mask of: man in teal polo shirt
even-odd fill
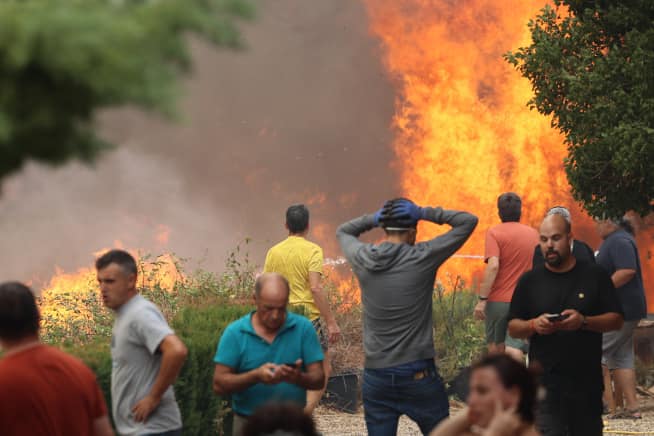
[[[324,383],[324,374],[322,366],[323,354],[317,335],[310,321],[304,317],[287,312],[289,285],[284,277],[276,273],[266,273],[259,276],[255,284],[255,298],[256,310],[232,323],[226,328],[220,340],[214,360],[216,365],[213,380],[213,391],[219,395],[231,395],[234,414],[234,434],[238,435],[247,418],[260,406],[271,401],[280,402],[293,402],[304,407],[306,402],[306,390],[320,389]]]

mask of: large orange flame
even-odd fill
[[[401,176],[401,188],[408,197],[423,205],[441,205],[446,208],[468,210],[479,216],[479,227],[460,253],[474,255],[483,254],[485,230],[499,222],[495,200],[501,192],[512,191],[518,193],[523,199],[523,222],[537,226],[546,210],[555,205],[566,205],[573,211],[576,230],[597,249],[598,242],[591,219],[574,204],[562,164],[566,151],[561,135],[551,127],[549,119],[525,107],[532,94],[529,82],[521,77],[501,56],[508,51],[528,44],[530,35],[526,24],[543,5],[542,1],[517,0],[513,1],[479,0],[454,1],[440,0],[365,0],[370,18],[372,33],[382,40],[385,67],[396,81],[398,93],[393,124],[397,132],[394,148]],[[462,257],[450,260],[441,270],[440,277],[461,275],[468,280],[483,267],[483,262]],[[441,230],[433,226],[425,226],[419,230],[422,238],[431,237]]]
[[[101,310],[102,305],[99,295],[96,277],[96,270],[92,267],[78,269],[76,273],[67,273],[57,267],[55,274],[41,291],[39,300],[42,322],[42,328],[47,331],[56,327],[66,331],[73,328],[87,325],[92,327],[95,315],[92,310]],[[169,292],[173,291],[176,283],[183,279],[183,273],[178,269],[175,257],[169,254],[165,254],[154,258],[142,258],[135,252],[131,252],[139,266],[139,278],[137,286],[143,288],[158,287]],[[108,250],[99,250],[96,256]]]

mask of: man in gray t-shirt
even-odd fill
[[[476,227],[477,217],[470,213],[429,207],[420,207],[406,199],[389,200],[382,209],[373,215],[365,215],[342,224],[336,231],[341,248],[360,284],[363,308],[363,334],[365,365],[362,390],[367,431],[370,436],[396,434],[399,415],[405,414],[417,423],[424,434],[428,434],[437,424],[449,414],[449,407],[443,384],[434,364],[432,301],[436,273],[439,266],[460,248]],[[452,227],[450,231],[428,241],[416,243],[416,225],[420,219],[437,224],[446,224]],[[366,244],[358,240],[359,235],[378,226],[383,226],[387,238],[380,244]]]
[[[187,349],[180,339],[175,335],[156,306],[137,293],[136,286],[137,267],[134,258],[127,252],[120,250],[111,250],[96,260],[97,275],[104,305],[116,312],[111,346],[112,368],[111,388],[113,417],[118,433],[124,436],[152,436],[157,435],[176,436],[182,434],[182,421],[172,386],[186,358]]]

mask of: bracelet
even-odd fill
[[[534,323],[534,319],[531,319],[529,322],[530,329],[532,330],[532,334],[535,333],[536,333],[536,329]]]
[[[485,301],[489,299],[488,298],[487,296],[485,297],[480,295],[479,297],[478,295],[478,299],[481,301]]]

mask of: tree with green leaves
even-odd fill
[[[236,19],[252,17],[252,6],[245,0],[0,0],[0,179],[17,170],[28,158],[58,165],[74,157],[91,162],[100,151],[112,146],[97,136],[93,116],[101,109],[124,106],[134,106],[170,117],[174,116],[179,79],[191,66],[187,36],[194,34],[221,46],[238,47],[241,41],[235,26]]]
[[[568,151],[565,167],[574,198],[592,215],[622,216],[626,210],[634,210],[643,215],[652,211],[654,191],[654,3],[650,0],[603,0],[569,1],[555,0],[554,7],[545,6],[537,17],[529,22],[532,44],[509,53],[505,56],[533,85],[534,95],[529,102],[530,107],[552,117],[552,124],[565,135]]]

